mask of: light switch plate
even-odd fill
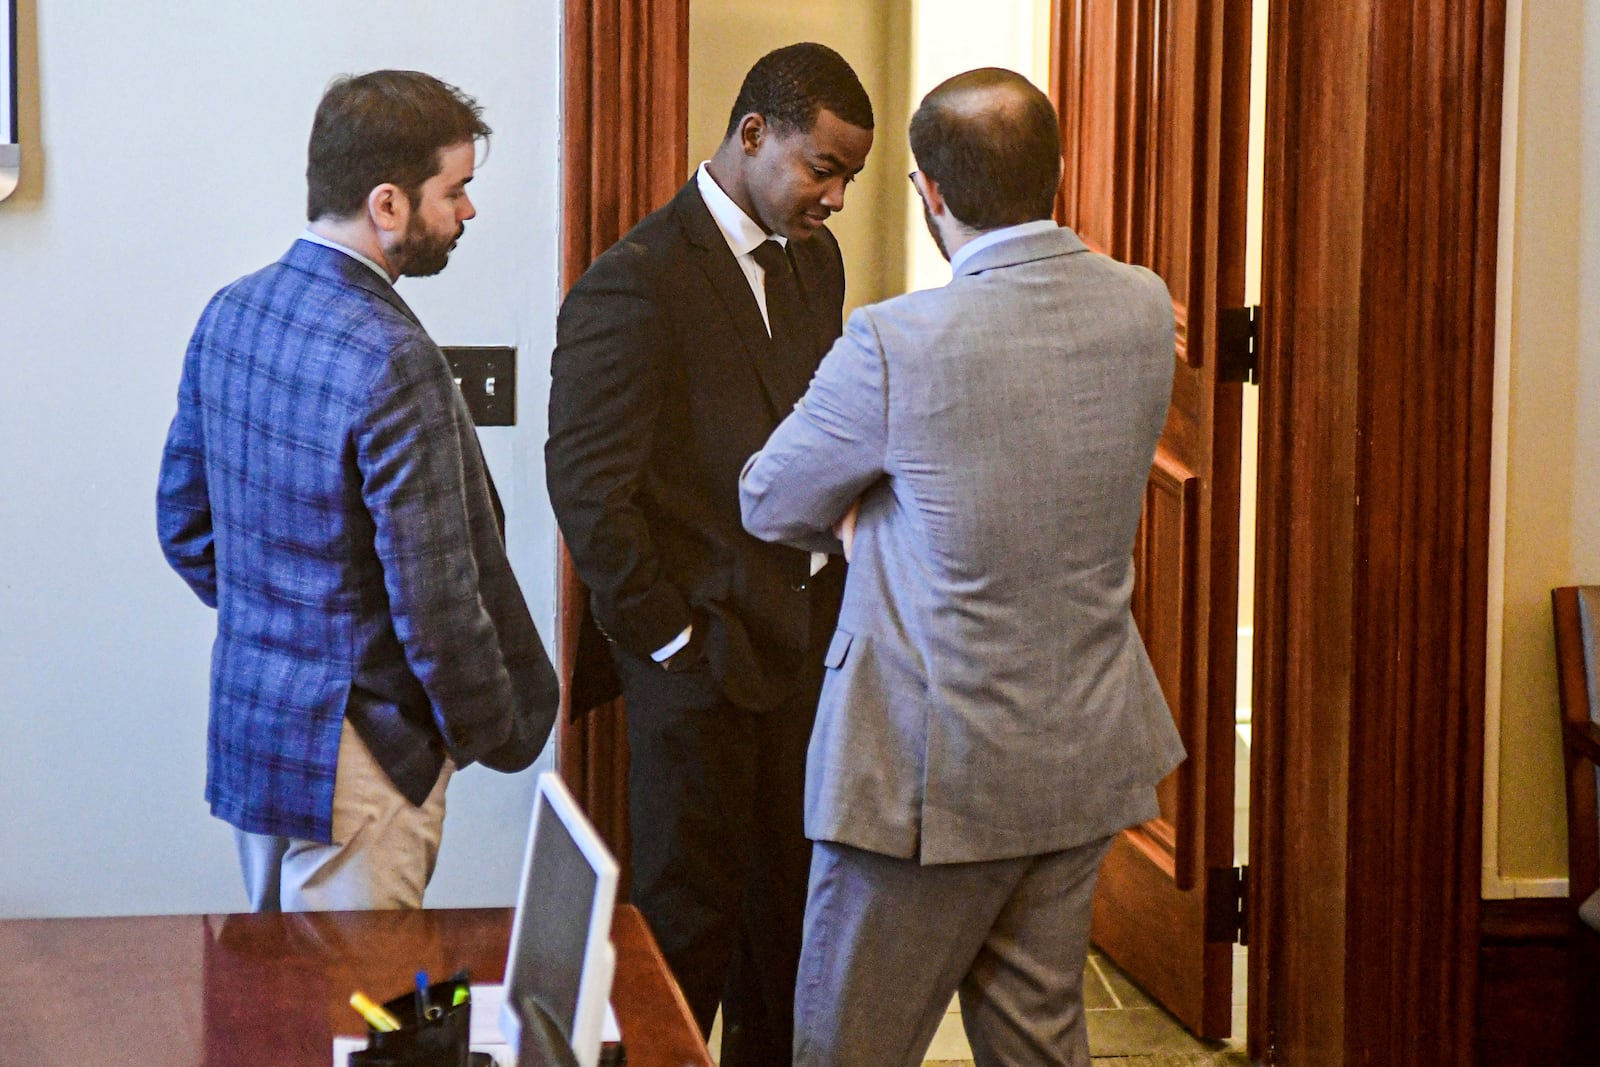
[[[516,348],[501,346],[457,346],[442,349],[477,426],[507,426],[515,424],[516,406]]]

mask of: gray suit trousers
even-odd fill
[[[799,1067],[911,1067],[920,1064],[952,996],[959,993],[963,1021],[978,1067],[1088,1066],[1090,1061],[1083,1005],[1083,982],[1095,882],[1111,837],[1061,851],[1012,859],[928,866],[831,842],[815,842],[796,1002],[794,1063]]]

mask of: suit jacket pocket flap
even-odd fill
[[[833,635],[825,659],[825,666],[830,669],[839,669],[845,661],[853,639],[853,634],[838,628]]]

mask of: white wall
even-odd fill
[[[164,565],[154,535],[153,488],[185,343],[198,311],[215,288],[280,256],[304,223],[304,150],[313,108],[331,75],[387,66],[424,68],[478,96],[497,135],[472,191],[480,213],[442,277],[403,281],[400,289],[441,344],[515,344],[519,349],[519,426],[482,433],[508,511],[511,556],[547,643],[553,619],[554,529],[543,487],[542,444],[557,284],[559,4],[554,0],[349,0],[318,2],[21,0],[24,185],[0,207],[0,645],[0,917],[237,910],[245,906],[226,828],[210,817],[202,800],[208,652],[215,619]],[[507,903],[516,883],[532,781],[471,768],[452,785],[445,843],[429,905]]]
[[[1600,8],[1580,0],[1510,1],[1508,15],[1499,277],[1496,438],[1492,533],[1484,894],[1491,897],[1554,895],[1565,893],[1566,851],[1562,769],[1549,590],[1559,584],[1600,583]]]
[[[977,18],[967,0],[912,0],[912,65],[907,120],[927,93],[949,77],[978,67],[999,66],[1024,74],[1046,93],[1050,93],[1050,0],[990,0]],[[910,259],[907,288],[915,290],[942,286],[951,280],[950,267],[927,232],[921,202],[910,182],[903,181],[901,193]]]

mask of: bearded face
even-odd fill
[[[407,225],[404,237],[391,253],[391,262],[401,276],[422,277],[439,274],[447,265],[450,254],[464,232],[464,223],[454,223],[447,229],[441,232],[431,227],[419,211],[413,211]]]

